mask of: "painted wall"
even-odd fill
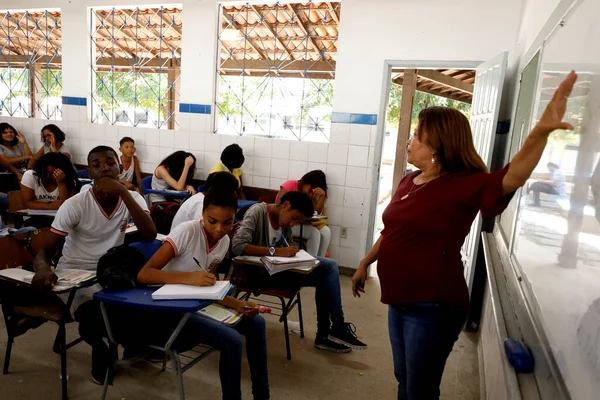
[[[512,51],[516,39],[522,6],[520,0],[466,0],[458,4],[445,1],[344,0],[342,6],[334,105],[334,112],[371,115],[351,124],[352,115],[344,114],[333,124],[330,144],[310,143],[211,134],[213,117],[209,114],[180,113],[180,131],[161,131],[154,129],[108,126],[89,123],[87,106],[63,105],[63,121],[58,123],[65,131],[76,162],[84,163],[87,152],[97,144],[118,145],[119,138],[128,135],[135,139],[143,172],[152,172],[159,161],[176,149],[190,149],[198,159],[197,177],[204,179],[210,167],[218,161],[220,152],[228,143],[237,142],[244,148],[247,158],[244,168],[246,185],[277,189],[285,179],[297,179],[312,168],[326,171],[330,188],[326,211],[332,231],[331,256],[344,266],[355,267],[365,251],[374,151],[377,128],[371,116],[379,111],[383,68],[385,59],[426,60],[485,60],[505,50]],[[49,8],[60,8],[63,14],[63,95],[89,99],[90,78],[89,55],[89,6],[142,6],[162,3],[155,0],[136,1],[132,0],[3,0],[1,8],[15,10]],[[218,3],[214,1],[183,0],[183,41],[181,103],[212,105],[214,100],[215,61]],[[24,132],[35,150],[40,144],[38,133],[46,121],[29,119],[1,118],[8,121]],[[348,238],[340,239],[341,226],[348,228]]]

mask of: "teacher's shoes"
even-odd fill
[[[351,348],[345,345],[330,340],[330,338],[317,335],[315,339],[314,346],[316,348],[333,352],[338,353],[347,353],[351,351]]]
[[[356,328],[354,324],[345,322],[338,324],[334,324],[329,334],[328,339],[334,342],[348,347],[352,349],[363,350],[367,348],[367,345],[359,340],[356,334]]]

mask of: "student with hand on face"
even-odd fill
[[[33,156],[32,152],[27,143],[25,136],[17,131],[16,129],[7,123],[0,123],[0,134],[1,138],[0,143],[0,162],[6,166],[9,171],[16,175],[20,183],[22,175],[26,168],[29,161]]]
[[[320,263],[310,274],[301,274],[291,271],[281,272],[255,283],[262,288],[306,287],[316,287],[315,298],[317,313],[317,333],[314,346],[320,349],[341,353],[349,352],[353,349],[364,349],[368,346],[360,341],[355,333],[356,329],[352,323],[345,322],[341,298],[339,273],[337,264],[334,260],[316,257]],[[233,255],[294,257],[299,250],[297,247],[288,246],[292,239],[292,228],[302,223],[307,216],[313,215],[314,210],[311,198],[306,194],[295,190],[283,195],[276,204],[258,203],[249,208],[232,241]]]
[[[179,191],[186,191],[193,195],[196,191],[190,184],[196,168],[196,159],[193,154],[183,151],[176,151],[164,159],[155,170],[153,174],[151,187],[155,190],[166,190],[173,189]],[[152,203],[167,201],[166,197],[161,195],[152,193],[150,199]]]
[[[71,153],[64,142],[66,138],[65,133],[57,126],[53,124],[50,124],[43,127],[41,131],[41,140],[44,145],[33,156],[29,161],[28,166],[29,169],[33,168],[35,164],[44,154],[60,152],[70,159],[71,159]]]
[[[139,193],[130,191],[118,181],[121,169],[117,153],[109,146],[98,146],[91,150],[88,156],[89,177],[94,181],[94,186],[66,200],[59,209],[54,220],[44,248],[38,252],[34,260],[35,275],[31,285],[40,292],[47,292],[55,285],[57,278],[50,266],[51,259],[62,247],[62,254],[56,269],[67,268],[96,271],[98,261],[110,248],[123,244],[128,221],[133,218],[142,240],[153,240],[156,236],[156,229],[149,215],[149,211],[144,199]],[[98,303],[91,300],[93,293],[101,288],[98,284],[92,287],[78,290],[73,303],[75,320],[79,322],[79,333],[84,340],[92,346],[92,380],[101,385],[104,381],[110,358],[109,350],[103,339],[104,331],[104,324]]]
[[[120,149],[121,155],[120,159],[123,170],[119,178],[120,182],[127,187],[128,190],[137,190],[142,194],[141,182],[142,178],[138,159],[135,155],[136,149],[134,140],[129,137],[123,137],[120,141]]]
[[[162,246],[147,263],[138,275],[138,281],[147,284],[183,284],[199,286],[213,286],[216,280],[216,271],[219,264],[226,256],[229,250],[230,239],[227,235],[232,230],[237,206],[236,185],[227,189],[215,185],[205,193],[201,218],[183,222],[173,229]],[[233,327],[198,314],[193,314],[189,319],[182,334],[192,336],[197,343],[208,345],[220,351],[219,371],[224,400],[241,400],[241,370],[243,346],[242,336],[246,336],[246,351],[251,374],[253,399],[258,400],[269,399],[265,321],[258,313],[258,306],[254,303],[239,300],[231,296],[226,296],[219,304],[237,311],[246,316]]]

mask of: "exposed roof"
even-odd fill
[[[456,100],[471,104],[472,100],[476,70],[440,69],[438,70],[417,70],[417,90],[447,98]],[[404,70],[400,69],[392,71],[392,82],[402,86],[404,74]]]

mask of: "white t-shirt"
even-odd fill
[[[128,168],[126,169],[125,170],[125,165],[121,156],[120,158],[121,164],[123,167],[123,171],[120,176],[119,179],[129,182],[133,182],[133,180],[135,173],[135,161],[136,157],[134,155]]]
[[[279,247],[283,244],[279,243],[281,242],[283,237],[282,233],[282,229],[280,226],[278,229],[274,229],[270,220],[270,216],[268,212],[268,240],[269,246],[275,247]],[[268,206],[267,209],[268,211]]]
[[[197,193],[186,200],[181,206],[177,212],[172,222],[171,230],[179,225],[184,222],[193,220],[197,221],[202,218],[202,213],[204,198],[205,197],[203,193]]]
[[[44,202],[53,202],[59,198],[59,191],[57,187],[54,191],[50,192],[40,183],[34,170],[27,170],[22,177],[21,184],[26,187],[32,189],[34,192],[35,201]]]
[[[51,227],[52,232],[66,237],[61,257],[58,263],[58,268],[72,268],[96,271],[98,259],[107,252],[110,248],[123,244],[127,225],[131,215],[124,202],[120,198],[112,215],[107,215],[98,203],[93,190],[86,190],[66,200],[57,212]],[[129,193],[140,207],[148,213],[148,208],[144,199],[139,193],[130,191]]]
[[[196,258],[200,264],[209,272],[218,265],[225,257],[229,249],[230,238],[226,235],[212,248],[208,248],[208,239],[202,227],[202,222],[198,220],[183,222],[170,232],[165,242],[169,244],[174,248],[175,256],[162,270],[173,272],[194,272],[203,270],[196,263],[193,258]]]

